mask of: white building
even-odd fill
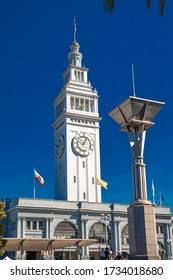
[[[12,202],[8,210],[8,221],[7,232],[8,237],[26,238],[55,238],[53,239],[69,238],[97,239],[97,243],[86,247],[81,247],[79,252],[81,258],[99,259],[99,247],[104,248],[108,245],[114,249],[115,255],[118,251],[126,255],[129,253],[128,236],[127,205],[107,203],[102,203],[101,194],[101,188],[96,185],[96,176],[100,177],[100,155],[99,132],[99,124],[100,118],[98,110],[98,94],[95,88],[93,89],[88,79],[88,69],[82,66],[82,55],[79,51],[80,46],[76,40],[71,45],[71,51],[68,56],[68,66],[64,74],[64,85],[54,102],[55,114],[55,120],[53,125],[54,131],[55,159],[55,200],[19,198]],[[158,245],[158,249],[162,258],[167,259],[172,259],[173,249],[173,239],[172,214],[169,207],[161,207],[155,207],[156,213],[156,217]],[[54,259],[62,259],[60,258],[72,259],[76,258],[74,246],[63,249],[58,249],[53,252]],[[33,251],[27,252],[21,250],[13,253],[13,257],[25,259],[40,259],[42,251],[34,252],[34,248]],[[49,251],[45,253],[49,256]]]

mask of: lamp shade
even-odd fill
[[[152,121],[161,108],[165,103],[152,100],[144,99],[130,96],[118,106],[109,113],[110,118],[111,117],[121,126],[121,130],[127,131],[127,127],[131,129],[132,129],[139,126],[143,124],[145,126],[145,130],[146,129],[155,124]]]

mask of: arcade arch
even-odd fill
[[[78,236],[78,232],[76,226],[72,223],[68,221],[63,221],[59,223],[58,223],[55,228],[54,232],[54,236],[56,236],[56,238],[61,239],[70,239],[77,238]]]

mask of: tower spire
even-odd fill
[[[76,21],[74,17],[74,41],[76,41],[76,30],[77,32],[76,25]]]

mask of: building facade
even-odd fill
[[[59,239],[70,238],[96,239],[98,242],[87,247],[80,248],[80,259],[99,259],[99,248],[106,248],[106,246],[112,247],[115,253],[120,252],[125,256],[129,255],[128,224],[127,211],[128,205],[118,204],[100,203],[81,201],[82,202],[57,200],[39,199],[18,198],[12,202],[9,210],[8,211],[8,225],[7,229],[8,237],[29,238],[55,238]],[[161,259],[172,259],[173,245],[172,215],[169,207],[163,207],[155,207],[156,217],[156,226],[159,254]],[[75,259],[76,255],[74,246],[54,251],[53,254],[54,259]],[[20,252],[13,252],[10,256],[13,258],[32,259],[30,258],[39,259],[41,256],[41,252],[22,252],[22,257]],[[47,257],[49,258],[49,252],[46,252]]]
[[[92,88],[91,84],[88,79],[88,69],[82,65],[82,55],[79,51],[80,46],[76,40],[70,46],[71,51],[68,56],[68,66],[64,73],[64,84],[58,95],[54,100],[55,120],[53,124],[54,132],[55,158],[55,200],[41,199],[18,198],[11,202],[9,209],[7,210],[8,216],[6,231],[6,237],[13,238],[54,238],[58,239],[67,238],[97,239],[97,243],[89,246],[80,248],[80,259],[99,259],[99,250],[108,246],[112,248],[116,255],[119,251],[125,256],[129,254],[129,246],[128,223],[127,213],[128,205],[107,203],[102,203],[101,194],[101,187],[97,185],[96,176],[100,177],[100,160],[99,125],[100,118],[98,108],[98,94],[96,90]],[[173,216],[169,207],[161,207],[155,207],[157,237],[159,254],[161,259],[171,259],[173,255],[173,231],[172,222]],[[75,259],[75,247],[69,247],[57,250],[53,251],[53,259]],[[10,254],[11,258],[22,259],[41,259],[43,252],[32,252],[18,251]],[[49,258],[49,251],[43,253]]]

